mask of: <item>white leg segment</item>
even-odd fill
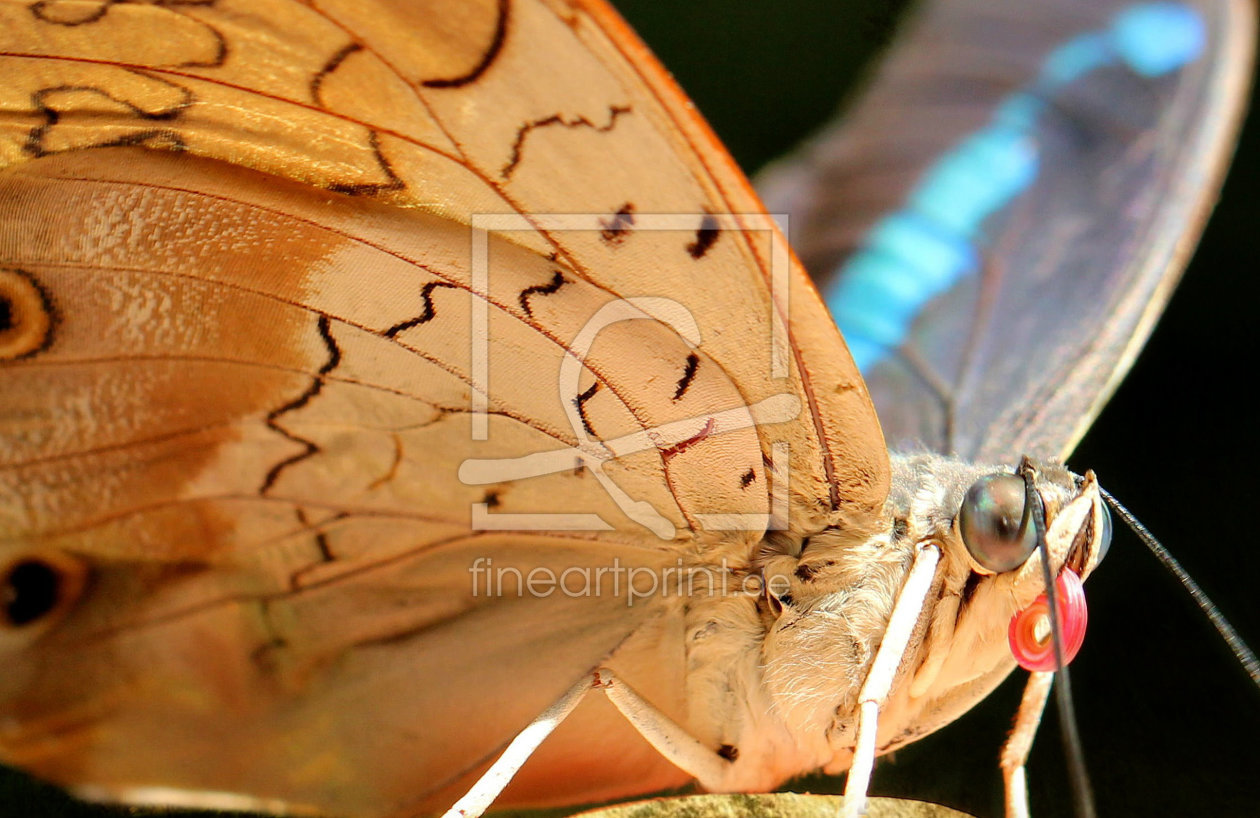
[[[1025,765],[1051,690],[1054,674],[1050,672],[1032,672],[1025,688],[1012,730],[1003,748],[1000,761],[1005,787],[1005,818],[1029,818],[1028,798]]]
[[[601,687],[615,706],[651,745],[669,761],[698,780],[703,789],[720,792],[728,768],[731,762],[697,740],[683,728],[618,678],[606,667],[596,671]]]
[[[855,818],[866,814],[866,796],[874,761],[879,711],[889,692],[909,641],[916,627],[926,595],[930,589],[941,554],[938,546],[929,543],[920,547],[896,601],[882,641],[859,695],[859,719],[854,757],[847,777],[844,795],[843,818]]]
[[[684,729],[627,685],[620,681],[610,669],[600,668],[584,676],[558,700],[515,737],[504,752],[466,794],[445,813],[442,818],[477,818],[487,810],[546,737],[574,710],[589,690],[602,689],[617,708],[657,751],[672,763],[696,778],[705,789],[720,790],[729,761],[699,742]]]
[[[515,737],[504,752],[466,794],[462,797],[444,814],[442,818],[477,818],[486,811],[545,738],[575,709],[586,693],[598,686],[598,673],[594,672],[584,676]]]

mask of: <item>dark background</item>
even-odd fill
[[[1093,468],[1105,484],[1160,536],[1251,642],[1260,644],[1260,544],[1252,540],[1255,476],[1256,353],[1257,242],[1260,235],[1260,120],[1246,127],[1231,176],[1196,257],[1148,347],[1071,461],[1077,469]],[[1089,583],[1090,631],[1072,672],[1082,737],[1101,815],[1260,816],[1254,781],[1260,766],[1260,695],[1187,597],[1129,533],[1118,530],[1111,554]],[[875,52],[890,40],[895,5],[882,0],[693,0],[620,0],[618,6],[690,94],[743,167],[751,172],[825,120]],[[878,764],[872,793],[934,800],[984,816],[1001,815],[1001,783],[996,756],[1019,697],[1019,681],[1012,681],[957,723]],[[58,793],[9,776],[0,778],[0,816],[20,818],[113,818],[127,813],[73,804]],[[1032,755],[1030,777],[1034,818],[1072,814],[1053,714]],[[841,780],[798,782],[794,790],[837,791]]]

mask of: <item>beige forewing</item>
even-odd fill
[[[554,229],[510,232],[512,240],[545,253],[557,252],[582,278],[620,297],[703,294],[703,309],[688,305],[699,326],[701,349],[729,374],[749,404],[786,391],[806,397],[808,412],[761,435],[792,443],[793,516],[801,528],[814,524],[837,506],[869,510],[882,500],[887,478],[882,443],[862,385],[826,315],[743,180],[673,85],[614,14],[599,4],[494,3],[224,2],[202,5],[74,3],[0,4],[5,70],[3,152],[6,163],[89,146],[127,144],[183,150],[336,190],[429,210],[467,224],[473,213],[586,214],[621,231]],[[651,214],[673,214],[677,231],[637,227]],[[775,324],[785,316],[792,332],[790,349]],[[706,214],[729,214],[737,217],[706,222]],[[620,366],[637,367],[635,356],[626,355]]]

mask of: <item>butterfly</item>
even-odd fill
[[[419,317],[422,317],[429,312],[428,307],[429,301],[421,299],[421,310],[403,321],[400,321],[386,328],[386,332],[397,327],[403,327],[395,334],[400,335],[403,333],[417,329],[417,326],[405,327],[401,326]],[[162,134],[162,129],[159,123],[164,121],[161,117],[170,115],[164,111],[156,114],[150,113],[153,126],[153,133],[145,136],[144,138],[159,142],[163,139],[171,139],[170,134]],[[541,300],[554,293],[547,293],[544,291],[556,279],[543,276],[537,284],[532,284],[529,286],[541,288],[534,291],[531,297],[525,299],[526,303],[531,303],[533,296]],[[612,226],[602,228],[611,232],[613,236],[622,235],[616,231],[618,225],[623,223],[630,215],[629,213],[623,214],[622,222],[617,222],[617,215],[620,211],[605,213]],[[359,182],[354,184],[373,184],[377,185],[379,189],[373,192],[378,196],[382,198],[388,198],[389,194],[388,188],[391,183],[388,179],[385,181]],[[600,126],[596,124],[592,121],[585,124],[580,123],[575,120],[568,120],[569,123],[574,126],[574,130],[580,130],[584,128],[589,128],[592,130],[598,130]],[[316,326],[316,332],[327,341],[327,338],[333,334],[333,330],[331,326],[324,328]],[[215,51],[213,47],[214,43],[211,41],[209,50],[205,51],[209,56],[202,55],[196,59],[203,61],[214,58]],[[342,61],[347,65],[351,64],[355,57],[356,52],[349,52],[341,57]],[[603,124],[611,124],[612,118],[618,118],[628,116],[624,113],[616,114],[610,107],[609,112],[609,121]],[[695,229],[695,234],[691,239],[693,243],[698,243],[702,241],[702,234],[699,227]],[[71,89],[63,89],[68,97],[73,96],[74,93],[88,93],[76,88]],[[512,160],[512,154],[508,153],[508,161],[499,167],[502,169],[508,168]],[[119,135],[119,139],[126,138],[135,138],[135,133]],[[546,125],[538,124],[538,128],[552,127],[560,123],[553,123]],[[333,360],[331,355],[320,366],[325,366]],[[56,124],[68,123],[70,118],[66,117]],[[539,117],[529,122],[539,121],[547,117]],[[673,382],[676,389],[681,380]],[[682,370],[685,375],[687,367],[685,363]],[[270,475],[269,473],[264,475],[264,482]],[[435,290],[431,290],[428,295],[432,296]],[[334,83],[328,83],[329,88],[333,87]],[[362,194],[363,190],[356,190],[355,192]],[[49,131],[50,135],[54,129],[50,127]],[[324,181],[325,186],[329,186],[327,180]],[[320,91],[324,90],[322,81]],[[495,498],[501,502],[504,498]],[[432,303],[437,304],[436,298]],[[754,478],[758,476],[754,471]],[[326,352],[328,347],[326,344],[325,350]],[[490,36],[493,38],[493,31]],[[331,75],[337,72],[330,72]],[[701,227],[704,222],[700,222]],[[439,294],[441,290],[436,290]],[[487,501],[486,505],[491,505]],[[108,18],[108,14],[104,16]],[[611,133],[611,129],[607,132]],[[565,125],[562,127],[569,127]],[[382,216],[379,218],[386,218]]]

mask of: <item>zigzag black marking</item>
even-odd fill
[[[432,296],[433,290],[440,287],[458,289],[454,284],[438,281],[426,283],[422,288],[420,293],[423,304],[423,311],[416,317],[395,325],[385,332],[385,337],[394,338],[401,332],[432,320],[436,314]]]
[[[295,435],[280,427],[277,422],[280,417],[305,406],[321,391],[326,375],[339,365],[341,358],[341,353],[330,331],[330,320],[328,316],[321,315],[316,326],[329,354],[328,359],[318,372],[309,387],[299,396],[285,405],[269,413],[265,421],[268,428],[288,439],[303,446],[303,451],[276,464],[270,469],[265,477],[259,493],[264,494],[273,486],[282,470],[319,452],[319,447],[313,442]]]
[[[592,437],[597,437],[592,427],[586,414],[585,405],[596,393],[600,386],[600,382],[595,382],[586,390],[575,398],[573,402],[577,410],[584,429]]]
[[[571,129],[582,127],[590,128],[601,133],[612,131],[619,116],[630,113],[632,109],[628,106],[609,106],[609,121],[603,125],[597,125],[582,116],[568,121],[558,114],[523,124],[518,130],[511,151],[510,158],[501,171],[501,177],[505,180],[509,178],[521,161],[524,142],[530,133],[536,129],[556,125]]]
[[[678,381],[673,400],[678,401],[683,397],[693,380],[698,368],[699,360],[698,356],[693,352],[688,355],[683,375]]]
[[[529,304],[529,299],[534,295],[548,295],[553,294],[568,281],[563,276],[560,271],[555,270],[549,284],[532,286],[520,292],[518,298],[521,308],[529,317],[533,318],[532,310]]]

